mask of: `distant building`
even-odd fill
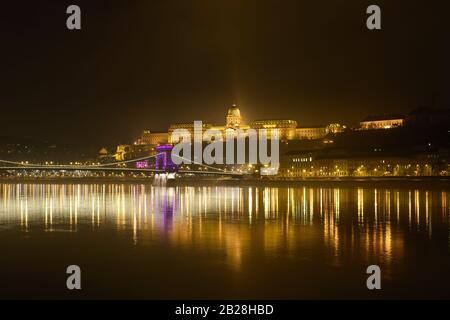
[[[267,136],[270,137],[272,136],[272,130],[277,129],[279,133],[279,138],[282,140],[293,140],[296,138],[296,134],[297,122],[294,120],[289,120],[282,119],[278,120],[256,120],[250,123],[250,128],[258,130],[261,129],[267,129]]]
[[[105,148],[101,148],[99,151],[98,156],[98,160],[103,163],[107,163],[112,162],[115,160],[115,156],[109,153],[109,151]]]
[[[157,145],[167,144],[168,134],[163,132],[152,132],[149,130],[144,130],[139,138],[132,144],[126,144],[118,145],[114,157],[118,161],[122,161],[136,158],[143,157],[155,154],[155,149]]]
[[[229,128],[235,129],[240,127],[242,118],[241,117],[239,108],[234,104],[233,104],[231,108],[228,109],[228,111],[226,119],[226,127]]]
[[[167,135],[168,143],[174,144],[180,142],[178,141],[172,141],[172,135],[175,130],[187,130],[193,137],[194,133],[194,123],[192,122],[190,123],[179,123],[171,124],[168,131]],[[202,133],[207,130],[213,128],[212,124],[202,122]]]
[[[320,139],[324,137],[325,137],[328,132],[326,127],[318,126],[316,127],[305,127],[297,128],[296,130],[296,134],[295,136],[296,140],[311,139],[309,140],[316,139]]]
[[[99,155],[98,155],[100,159],[102,159],[108,157],[109,153],[107,149],[105,148],[101,148],[99,151]]]
[[[141,137],[136,140],[135,145],[153,145],[166,144],[168,141],[168,136],[167,132],[152,132],[149,130],[144,130],[141,135]]]
[[[399,154],[365,155],[352,154],[346,151],[344,156],[335,155],[329,158],[319,151],[293,151],[286,154],[282,159],[279,173],[279,177],[290,178],[337,177],[400,176],[446,176],[450,174],[450,166],[447,160],[442,161],[438,158],[431,158],[418,153],[417,154],[403,155]]]
[[[331,134],[335,134],[343,132],[348,128],[344,125],[342,125],[338,123],[331,123],[326,127],[327,133]]]
[[[222,133],[225,139],[225,135],[238,129],[245,131],[249,129],[255,129],[257,132],[262,129],[266,129],[268,139],[272,136],[273,130],[277,129],[279,133],[279,137],[281,141],[302,140],[311,140],[322,139],[328,134],[334,134],[343,131],[346,127],[342,125],[334,123],[327,126],[305,127],[298,127],[298,122],[290,119],[271,119],[255,120],[247,124],[243,123],[242,115],[237,105],[233,104],[227,111],[224,125],[215,125],[211,123],[202,121],[202,135],[207,129],[216,130]],[[118,161],[129,159],[134,155],[141,155],[153,152],[158,145],[175,144],[180,141],[172,141],[172,135],[175,130],[180,129],[187,130],[193,137],[194,133],[194,122],[186,123],[174,123],[169,125],[168,132],[152,132],[149,130],[144,130],[139,138],[135,141],[133,145],[119,145],[115,156]]]
[[[202,122],[202,130],[203,132],[209,129],[214,130],[218,130],[224,134],[229,131],[239,129],[243,130],[254,129],[257,131],[261,129],[266,129],[268,138],[272,137],[272,130],[278,129],[279,134],[279,139],[284,140],[321,139],[329,133],[335,133],[342,132],[345,128],[345,126],[338,124],[331,124],[327,126],[309,127],[298,127],[297,121],[289,119],[271,119],[255,120],[247,124],[243,123],[240,111],[236,105],[232,105],[227,111],[226,122],[224,125],[215,125],[206,122]],[[168,136],[169,143],[176,143],[175,141],[171,141],[171,137],[174,130],[179,129],[185,129],[192,135],[194,132],[194,123],[180,123],[169,125]]]
[[[397,127],[403,126],[405,119],[404,121],[404,116],[400,115],[380,115],[378,116],[370,116],[364,119],[360,122],[360,125],[361,129],[365,130],[378,129],[389,129]]]
[[[123,161],[137,158],[142,157],[144,157],[155,154],[155,146],[153,145],[139,145],[135,144],[133,145],[118,145],[116,151],[115,157],[116,161]]]
[[[126,159],[126,155],[130,152],[131,146],[129,145],[118,145],[116,149],[116,152],[115,157],[117,161],[123,161]]]

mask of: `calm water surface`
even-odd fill
[[[6,184],[0,184],[0,297],[49,298],[59,297],[108,298],[348,298],[450,298],[450,190],[404,188],[302,187],[287,188],[249,187],[157,187],[141,184]],[[82,272],[82,291],[76,292],[65,290],[65,268],[71,264],[80,265]],[[382,290],[374,292],[366,289],[366,267],[371,264],[380,265],[382,272]]]

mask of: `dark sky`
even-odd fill
[[[302,125],[324,124],[337,121],[353,125],[368,114],[393,113],[406,113],[419,106],[434,103],[438,107],[450,107],[449,28],[444,23],[448,11],[444,10],[444,1],[426,1],[246,0],[114,1],[110,0],[32,1],[17,0],[2,3],[0,18],[1,63],[0,90],[1,125],[0,135],[29,136],[70,144],[110,144],[128,142],[146,128],[157,131],[166,130],[169,123],[202,120],[222,124],[228,105],[237,102],[245,119],[284,118],[295,119]],[[382,7],[382,31],[370,31],[365,28],[366,9],[372,3]],[[82,12],[82,31],[66,30],[66,7],[71,4],[80,5]]]

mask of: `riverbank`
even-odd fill
[[[208,177],[198,177],[194,178],[178,178],[167,183],[167,186],[232,186],[253,187],[291,187],[308,186],[315,187],[319,186],[324,187],[383,187],[385,186],[403,188],[401,187],[414,188],[429,188],[450,189],[450,177],[370,177],[360,178],[352,177],[330,178],[313,178],[292,180],[270,179],[263,178],[261,179],[254,178],[248,179],[220,179]],[[69,177],[41,178],[37,179],[25,178],[9,178],[1,177],[0,183],[51,184],[118,184],[153,184],[153,178],[149,177],[119,177],[115,178],[105,177],[73,178]]]

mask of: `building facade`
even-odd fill
[[[295,131],[295,139],[298,140],[308,139],[311,140],[324,138],[327,134],[328,132],[326,127],[304,127],[306,128],[300,127],[302,128],[296,128]]]
[[[284,140],[291,140],[295,139],[297,124],[296,120],[289,120],[281,119],[279,120],[256,120],[250,123],[250,128],[257,130],[263,129],[267,129],[267,136],[270,137],[272,136],[272,130],[277,129],[279,134],[279,139]]]
[[[239,108],[234,104],[228,110],[226,120],[226,126],[227,128],[238,129],[241,124],[242,117],[241,119],[241,117]]]
[[[266,130],[268,140],[272,137],[273,130],[278,130],[280,141],[303,140],[312,140],[324,138],[327,134],[340,132],[346,127],[339,124],[331,124],[327,126],[307,127],[298,127],[298,122],[290,119],[271,119],[255,120],[247,124],[243,123],[242,115],[237,105],[233,104],[227,111],[224,125],[214,125],[208,122],[202,122],[202,134],[207,130],[215,130],[222,134],[223,140],[228,135],[238,131],[238,129],[245,134],[248,129],[254,129],[257,133],[262,129]],[[188,123],[177,123],[171,124],[168,128],[168,132],[152,132],[149,130],[144,130],[139,138],[135,141],[133,145],[119,145],[115,156],[118,161],[122,161],[129,158],[133,155],[142,154],[148,152],[153,152],[158,145],[171,144],[175,144],[179,142],[181,138],[177,138],[175,142],[172,138],[173,131],[182,129],[188,131],[192,138],[194,134],[194,122]]]
[[[149,130],[144,130],[139,138],[135,141],[134,145],[153,145],[166,144],[168,141],[168,136],[167,132],[152,132]]]
[[[283,157],[279,173],[280,177],[295,179],[337,177],[379,177],[402,176],[446,176],[450,174],[450,165],[447,156],[439,157],[433,157],[418,154],[413,156],[351,157],[343,158],[335,157],[329,158],[318,156],[317,152],[293,152]]]
[[[364,119],[360,122],[360,127],[362,130],[383,129],[389,129],[398,127],[403,126],[404,122],[404,117],[400,115],[389,115],[387,116],[370,116]]]

